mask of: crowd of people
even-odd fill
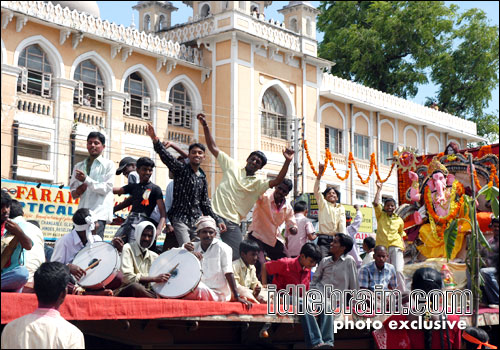
[[[1,284],[2,292],[36,292],[40,309],[8,325],[2,335],[2,347],[11,345],[3,340],[13,329],[24,334],[17,344],[23,347],[81,347],[83,340],[80,332],[62,319],[57,311],[67,294],[93,294],[121,297],[162,298],[152,287],[152,283],[168,282],[174,271],[164,271],[157,275],[149,275],[151,267],[160,254],[171,249],[186,250],[198,257],[203,272],[199,285],[181,298],[188,300],[227,301],[241,302],[249,310],[253,303],[269,303],[267,285],[273,283],[279,291],[291,284],[322,291],[327,284],[340,291],[364,289],[373,291],[376,285],[386,290],[398,289],[402,292],[406,291],[403,254],[405,233],[403,220],[395,213],[396,203],[392,198],[380,203],[381,183],[377,181],[377,191],[373,202],[377,223],[376,239],[369,237],[363,241],[363,255],[354,240],[363,219],[358,205],[354,206],[356,213],[353,219],[340,202],[340,193],[331,186],[320,192],[320,183],[324,165],[320,164],[313,192],[319,207],[317,232],[307,217],[307,203],[299,200],[292,206],[286,197],[293,188],[293,182],[285,177],[295,152],[289,148],[283,151],[284,163],[277,177],[271,180],[260,179],[255,174],[268,163],[265,154],[259,151],[250,152],[244,167],[218,148],[212,136],[204,115],[199,113],[198,119],[203,129],[207,147],[200,143],[190,145],[187,153],[174,144],[160,141],[152,125],[147,126],[146,131],[158,156],[168,168],[172,179],[163,195],[161,188],[150,181],[156,163],[150,158],[123,158],[117,169],[114,163],[103,156],[106,140],[100,132],[91,132],[86,139],[89,157],[75,165],[70,182],[71,195],[79,200],[78,209],[73,216],[74,229],[57,241],[50,257],[46,256],[42,233],[38,227],[23,218],[22,205],[3,190],[1,200],[2,261]],[[73,263],[79,251],[103,241],[105,228],[113,219],[113,213],[129,206],[132,210],[110,243],[119,252],[121,264],[118,273],[103,287],[85,287],[78,284],[88,271]],[[310,348],[333,348],[333,315],[322,312],[316,317],[309,314],[301,316],[305,342]],[[201,166],[206,156],[206,148],[216,158],[223,175],[212,199],[209,198],[206,176]],[[242,232],[240,224],[253,207],[252,222],[247,232]],[[40,327],[51,329],[42,337],[33,335],[33,318]],[[122,174],[127,178],[128,184],[122,187],[114,187],[115,176]],[[162,252],[156,245],[156,239],[161,232],[167,235]],[[124,202],[114,206],[114,194],[129,194]],[[431,275],[436,289],[443,288],[439,276]],[[448,335],[447,341],[455,348],[460,341]],[[498,239],[498,218],[491,225]],[[174,148],[181,156],[175,157],[168,148]],[[496,288],[496,304],[498,304],[498,282]],[[285,234],[280,231],[284,224]]]

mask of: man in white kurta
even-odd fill
[[[234,301],[241,302],[248,310],[252,307],[251,303],[245,299],[241,298],[238,293],[232,267],[232,251],[231,247],[215,237],[217,233],[217,226],[215,220],[209,216],[201,216],[195,224],[198,236],[201,241],[193,243],[191,242],[185,243],[183,247],[194,254],[201,260],[202,276],[200,283],[194,291],[183,297],[183,299],[192,300],[223,301],[231,301],[232,297]]]
[[[80,198],[78,209],[85,208],[92,210],[95,216],[99,222],[97,234],[102,238],[104,238],[105,225],[113,220],[113,211],[114,201],[113,188],[116,168],[114,162],[103,157],[105,139],[104,135],[99,132],[90,132],[87,138],[87,149],[89,153],[89,157],[75,165],[70,182],[70,186],[71,194],[74,199]]]
[[[69,281],[70,276],[68,267],[58,262],[48,262],[42,264],[35,273],[34,278],[34,287],[38,302],[38,308],[32,313],[19,318],[7,324],[2,332],[1,343],[2,349],[80,349],[85,348],[84,338],[83,334],[78,328],[67,321],[61,316],[58,310],[66,296],[66,287]]]

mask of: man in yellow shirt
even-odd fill
[[[320,163],[318,174],[314,187],[314,193],[318,206],[318,229],[319,233],[318,238],[318,245],[320,248],[323,258],[328,256],[330,250],[330,246],[336,233],[346,233],[346,218],[345,209],[340,203],[340,194],[334,187],[327,187],[323,194],[319,191],[322,174],[325,165]]]
[[[387,249],[389,257],[389,263],[395,267],[398,281],[398,287],[403,293],[406,289],[405,284],[405,278],[403,273],[404,263],[403,250],[404,252],[405,246],[402,238],[406,236],[404,229],[404,222],[401,217],[394,213],[396,206],[395,200],[391,198],[385,200],[383,208],[380,202],[380,194],[382,187],[382,183],[378,180],[376,181],[377,191],[373,202],[377,223],[376,246],[382,245]]]
[[[294,151],[288,148],[283,151],[285,161],[277,177],[272,180],[257,179],[255,173],[266,165],[267,159],[263,152],[257,151],[252,152],[247,159],[247,163],[245,167],[241,168],[236,161],[218,148],[211,134],[204,114],[200,113],[197,117],[203,128],[206,142],[209,150],[217,159],[223,173],[223,177],[217,189],[213,198],[213,209],[215,213],[223,219],[227,229],[221,236],[222,241],[230,246],[233,252],[232,259],[236,260],[240,258],[239,250],[239,246],[243,236],[240,227],[240,223],[241,219],[245,218],[257,200],[267,189],[272,188],[280,184],[285,177],[288,170],[289,165],[293,159]]]

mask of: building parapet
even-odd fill
[[[323,73],[322,81],[320,91],[321,96],[332,96],[339,97],[344,99],[358,102],[376,109],[382,113],[386,113],[391,116],[398,115],[423,125],[433,125],[448,129],[453,126],[454,131],[464,134],[476,141],[480,141],[483,139],[477,136],[477,131],[475,123],[438,110],[433,109],[365,86],[332,75],[327,73]]]
[[[164,31],[162,34],[165,39],[174,41],[180,43],[185,43],[206,37],[215,34],[225,32],[234,29],[240,30],[257,37],[270,43],[289,50],[297,52],[301,52],[303,47],[308,50],[307,54],[315,54],[316,46],[313,40],[305,38],[307,42],[307,46],[302,44],[301,36],[283,27],[283,23],[271,19],[266,21],[263,16],[255,14],[249,15],[237,10],[225,12],[207,17],[203,19],[175,26]]]
[[[201,65],[202,59],[202,55],[201,51],[195,48],[188,48],[176,42],[162,38],[154,34],[147,34],[138,30],[113,23],[90,15],[66,8],[62,8],[59,4],[55,5],[50,2],[38,1],[1,1],[2,13],[2,26],[4,29],[7,23],[16,15],[7,11],[15,12],[20,16],[26,15],[40,20],[49,22],[67,28],[61,28],[61,41],[65,41],[67,37],[71,34],[76,38],[82,38],[88,35],[93,38],[111,40],[117,44],[128,46],[134,49],[139,49],[151,54],[165,56],[169,58],[187,61],[196,65]]]

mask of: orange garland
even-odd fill
[[[449,211],[447,216],[443,217],[438,216],[434,209],[432,202],[431,192],[428,186],[425,187],[424,201],[429,214],[435,222],[441,224],[445,224],[450,222],[456,217],[462,206],[464,202],[463,189],[463,185],[456,180],[455,180],[452,186],[452,196]],[[455,195],[459,195],[460,199],[457,205],[453,203],[455,200]]]
[[[497,170],[495,165],[493,164],[491,164],[491,170],[489,179],[488,186],[489,187],[491,188],[494,184],[493,180],[494,182],[494,179],[498,188],[499,185],[499,179],[496,173],[497,173]]]
[[[477,171],[476,173],[475,167],[473,173],[474,178],[474,182],[476,189],[476,191],[479,191],[481,188],[481,186],[477,176]]]
[[[368,183],[373,172],[375,170],[376,175],[378,180],[382,183],[387,181],[391,175],[395,165],[395,163],[392,164],[389,172],[386,178],[382,179],[380,175],[377,167],[374,153],[371,154],[369,173],[367,178],[363,179],[360,173],[356,162],[353,157],[352,152],[349,152],[348,163],[346,172],[344,177],[340,176],[335,167],[333,162],[333,158],[330,149],[325,149],[325,166],[321,175],[322,177],[325,171],[328,164],[330,164],[336,175],[339,180],[344,181],[349,177],[352,164],[353,164],[358,176],[359,180],[364,184]],[[303,143],[307,158],[310,166],[312,170],[316,177],[318,177],[318,173],[315,168],[309,153],[307,142],[305,139]],[[392,155],[397,156],[398,155],[397,150]]]
[[[341,177],[338,173],[334,165],[332,158],[331,151],[328,149],[326,149],[326,154],[328,161],[330,165],[334,171],[338,179],[342,181],[346,180],[349,177],[351,164],[351,158],[348,159],[348,164],[346,172],[344,177]]]

